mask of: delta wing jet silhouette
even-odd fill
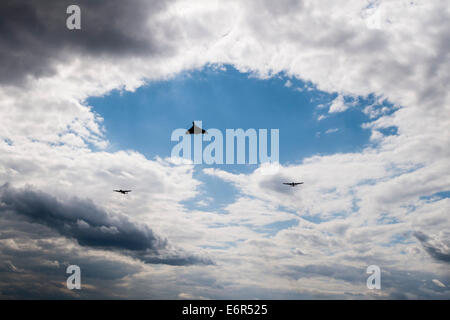
[[[127,194],[133,190],[125,190],[119,189],[121,190],[114,190],[112,191],[116,192],[124,194]]]
[[[199,127],[193,122],[192,123],[192,127],[186,131],[186,134],[207,134],[207,131]]]
[[[291,185],[289,186],[294,187],[300,184],[302,184],[305,182],[291,182],[287,183],[282,183],[286,185]]]

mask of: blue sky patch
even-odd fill
[[[361,124],[370,120],[357,106],[341,113],[329,114],[322,121],[317,119],[319,114],[328,111],[323,106],[329,105],[336,96],[316,89],[308,83],[280,75],[276,77],[262,80],[239,72],[230,66],[226,66],[226,71],[209,67],[199,70],[182,73],[170,80],[151,82],[133,92],[124,92],[116,90],[103,97],[91,97],[86,102],[103,118],[107,137],[110,142],[109,151],[127,149],[137,150],[152,160],[155,156],[167,157],[171,155],[171,150],[176,143],[170,140],[172,131],[178,128],[189,128],[193,120],[201,120],[205,128],[217,128],[225,135],[225,129],[280,129],[280,160],[282,164],[300,162],[303,158],[318,154],[331,154],[339,152],[357,152],[369,143],[370,131],[361,128]],[[221,169],[229,170],[237,169],[237,172],[250,172],[257,166],[233,166]]]

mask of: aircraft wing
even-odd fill
[[[207,134],[207,132],[206,130],[199,127],[193,122],[193,124],[191,128],[186,131],[186,134]]]
[[[284,183],[282,184],[293,186],[300,185],[298,184],[303,184],[303,182],[295,183],[296,182],[292,182],[288,183]]]
[[[191,127],[191,128],[186,131],[186,134],[193,134],[194,132],[194,126]]]

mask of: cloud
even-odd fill
[[[329,134],[334,133],[340,130],[337,128],[332,128],[327,130],[326,129],[325,134]]]
[[[180,250],[171,250],[166,240],[154,234],[152,230],[145,225],[139,225],[123,215],[112,215],[94,205],[92,201],[73,198],[62,202],[47,194],[29,189],[18,190],[5,185],[0,188],[0,212],[13,213],[24,216],[32,221],[46,226],[69,238],[76,239],[80,245],[109,250],[117,250],[148,263],[156,263],[176,265],[205,264],[213,263],[206,258],[201,258],[184,253]]]
[[[422,272],[415,271],[411,272],[406,272],[392,268],[381,268],[381,289],[379,292],[367,290],[367,294],[364,298],[399,299],[409,299],[413,298],[422,299],[445,299],[447,292],[428,284],[427,281],[432,283],[442,288],[435,280],[432,273],[426,271]],[[287,266],[282,272],[284,276],[295,279],[300,283],[307,283],[312,280],[319,282],[325,279],[331,279],[342,283],[338,286],[329,285],[330,293],[336,288],[345,288],[346,285],[360,285],[365,287],[367,278],[366,267],[339,264],[321,265],[310,264],[302,266]],[[354,289],[350,286],[346,294],[350,294]]]
[[[75,260],[88,265],[95,289],[81,293],[86,297],[123,297],[178,298],[181,291],[193,296],[251,298],[372,297],[365,290],[365,279],[353,280],[346,270],[364,271],[364,266],[376,262],[384,269],[398,270],[388,282],[402,289],[389,291],[392,298],[449,297],[449,293],[430,281],[437,278],[447,283],[449,271],[441,269],[449,254],[446,245],[450,199],[428,199],[435,193],[449,190],[450,127],[449,110],[449,12],[445,1],[381,1],[378,8],[386,14],[378,30],[367,26],[367,4],[358,0],[342,3],[331,0],[277,1],[151,1],[79,1],[82,12],[82,32],[66,30],[66,1],[1,1],[0,52],[0,123],[0,180],[21,188],[28,183],[45,192],[33,191],[29,200],[24,189],[11,189],[11,209],[24,210],[24,215],[1,210],[0,261],[10,262],[1,266],[0,297],[59,297],[74,297],[60,287],[65,278],[59,274],[65,262]],[[110,152],[101,118],[85,102],[88,97],[105,95],[113,89],[133,90],[148,81],[166,79],[179,72],[213,64],[229,64],[256,77],[266,78],[280,74],[310,83],[320,90],[338,94],[326,119],[347,108],[344,97],[375,95],[391,102],[397,107],[365,108],[372,119],[363,127],[371,132],[374,144],[354,153],[315,156],[283,165],[275,178],[264,177],[258,169],[248,174],[235,174],[216,169],[205,172],[234,184],[239,195],[226,209],[226,213],[186,209],[182,203],[196,195],[199,182],[192,177],[193,166],[172,164],[162,159],[149,160],[135,151]],[[152,263],[184,264],[205,246],[217,263],[213,268],[200,264],[175,271],[165,264],[153,268]],[[150,193],[134,193],[126,201],[103,191],[126,183]],[[306,182],[301,189],[285,191],[277,183],[286,177],[299,177]],[[298,221],[268,237],[260,229],[290,219]],[[284,277],[281,269],[292,265],[300,267],[301,282]],[[31,203],[57,206],[49,214],[37,217]],[[158,248],[162,234],[183,247],[183,252],[169,246]],[[94,202],[64,197],[74,191],[81,197],[92,198]],[[397,127],[397,135],[383,135],[382,128]],[[100,222],[73,209],[78,204]],[[411,235],[413,230],[423,231],[414,235],[425,249],[425,253]],[[103,274],[116,282],[117,287],[101,278]],[[438,289],[442,292],[441,296],[425,292]],[[417,284],[422,278],[428,279],[423,288]],[[80,249],[74,240],[86,243]],[[22,208],[16,199],[27,201]],[[422,270],[433,273],[424,278]],[[323,266],[339,266],[333,271]],[[120,242],[111,238],[118,233]],[[142,266],[136,259],[149,262]],[[54,223],[47,220],[57,214]],[[439,235],[436,239],[425,235]]]
[[[88,247],[80,247],[73,241],[53,234],[51,238],[46,238],[47,235],[41,235],[35,225],[30,225],[23,221],[16,221],[16,228],[14,238],[0,239],[0,276],[2,280],[0,284],[0,298],[31,299],[64,299],[85,298],[92,299],[104,297],[113,298],[123,297],[114,288],[115,284],[120,284],[125,279],[139,273],[149,265],[144,265],[131,258],[115,253],[110,253],[100,250],[96,251]],[[66,268],[73,263],[81,267],[82,273],[82,290],[72,291],[67,289],[66,284],[67,275]],[[27,233],[17,232],[17,226],[27,229]],[[3,212],[0,216],[0,223],[4,226],[5,215]],[[12,269],[11,260],[15,261]],[[8,216],[10,222],[12,217]]]
[[[441,261],[446,263],[450,263],[450,248],[448,243],[443,242],[436,239],[431,238],[425,234],[419,231],[413,233],[417,240],[419,240],[423,247],[429,255],[438,261]]]
[[[126,4],[119,0],[91,2],[87,0],[65,1],[56,1],[46,0],[37,2],[22,0],[5,0],[0,3],[0,10],[2,14],[2,23],[0,27],[0,83],[9,84],[19,84],[28,76],[39,78],[53,75],[56,71],[55,63],[67,63],[81,55],[115,56],[152,55],[170,54],[171,48],[161,35],[168,29],[162,29],[153,24],[156,15],[165,9],[169,1],[159,0],[149,1],[133,0]],[[70,16],[66,12],[66,8],[74,3],[81,8],[81,30],[68,30],[66,26],[66,19]]]

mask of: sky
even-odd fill
[[[282,135],[280,142],[280,163],[300,162],[303,158],[317,154],[329,154],[341,152],[357,151],[369,143],[370,133],[360,125],[370,119],[356,105],[344,115],[339,113],[331,117],[327,117],[325,108],[338,96],[317,90],[305,83],[282,75],[269,79],[252,78],[249,73],[240,73],[230,65],[219,68],[209,67],[182,73],[167,81],[152,82],[131,93],[118,90],[112,92],[105,96],[89,98],[87,102],[103,119],[107,139],[110,143],[108,150],[114,151],[128,148],[139,151],[148,158],[161,157],[170,157],[172,148],[176,143],[170,143],[170,137],[173,130],[179,128],[189,128],[192,121],[200,120],[206,128],[217,128],[225,135],[225,129],[279,129]],[[360,105],[367,106],[374,101],[363,101]],[[242,170],[241,166],[236,166],[236,170]],[[325,118],[319,120],[320,115]]]
[[[329,0],[235,1],[135,0],[125,4],[120,1],[18,1],[0,2],[0,262],[0,299],[17,299],[446,299],[450,299],[450,240],[449,235],[450,189],[450,55],[450,7],[445,1],[351,0],[342,4]],[[177,129],[188,130],[193,121],[201,121],[205,130],[250,129],[279,129],[279,168],[268,174],[263,164],[198,164],[172,156],[171,133]],[[81,7],[81,30],[66,29],[66,6],[76,3]],[[82,273],[82,290],[69,290],[66,286],[68,265],[78,265]],[[381,268],[381,289],[368,289],[366,268],[372,264]],[[127,196],[111,191],[120,188],[133,190]],[[304,181],[294,188],[282,184],[287,181]]]
[[[149,159],[170,157],[172,150],[179,141],[171,141],[171,135],[174,129],[191,127],[191,120],[202,121],[203,127],[219,129],[223,136],[223,163],[226,156],[226,129],[256,129],[279,130],[279,162],[284,165],[299,163],[305,158],[318,154],[322,155],[357,151],[375,143],[370,141],[370,131],[362,128],[362,124],[371,118],[360,109],[376,104],[374,97],[345,97],[352,107],[344,113],[339,113],[329,116],[324,109],[329,108],[338,95],[323,92],[300,80],[292,79],[282,74],[270,79],[257,79],[246,73],[240,73],[230,65],[222,66],[207,66],[201,69],[181,73],[169,80],[152,82],[139,88],[133,92],[113,91],[104,96],[88,98],[87,103],[103,120],[102,124],[109,143],[107,150],[112,152],[125,149],[136,150]],[[236,156],[233,164],[199,164],[194,167],[194,177],[203,183],[201,187],[201,194],[183,203],[192,209],[200,202],[212,210],[222,209],[224,205],[234,201],[238,192],[233,186],[221,184],[216,179],[201,173],[206,168],[216,168],[239,174],[253,172],[261,164],[249,164],[249,150],[247,145],[245,164],[237,164]],[[386,101],[380,101],[376,108],[394,108]],[[295,176],[286,181],[302,179]],[[271,148],[270,137],[267,149]],[[204,148],[210,143],[204,142]]]

